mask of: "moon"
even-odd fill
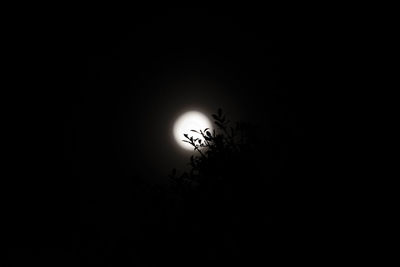
[[[207,128],[211,129],[212,125],[210,121],[207,116],[200,112],[196,111],[190,111],[181,115],[175,122],[173,128],[173,133],[176,141],[180,147],[184,149],[193,151],[194,147],[188,143],[181,141],[186,139],[183,134],[187,134],[196,138],[205,139],[201,135],[190,131],[193,130],[203,130]]]

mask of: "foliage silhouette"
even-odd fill
[[[178,175],[178,171],[174,168],[169,176],[173,181],[173,191],[183,198],[185,206],[185,220],[181,226],[185,233],[190,231],[190,226],[193,222],[201,228],[196,231],[201,233],[198,238],[212,240],[222,232],[235,234],[236,243],[246,244],[250,241],[249,237],[260,234],[269,218],[269,212],[267,203],[268,189],[268,180],[265,174],[268,167],[265,158],[266,140],[261,137],[261,132],[255,125],[241,122],[232,123],[219,107],[217,113],[213,114],[215,129],[194,129],[190,131],[196,135],[195,137],[185,132],[183,141],[192,144],[195,154],[190,157],[189,170]]]
[[[256,133],[256,127],[250,124],[241,122],[232,123],[229,119],[228,121],[221,108],[219,108],[216,114],[212,114],[216,128],[212,130],[208,128],[204,129],[192,129],[191,132],[196,133],[198,137],[192,136],[185,132],[183,142],[189,143],[198,154],[191,156],[189,164],[191,168],[189,172],[184,172],[179,176],[174,168],[169,176],[181,189],[192,191],[197,191],[193,188],[212,182],[208,179],[214,178],[216,182],[228,182],[225,178],[230,177],[229,181],[231,183],[242,174],[253,174],[258,168],[257,164],[260,160],[259,150],[263,147]]]

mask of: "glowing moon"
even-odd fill
[[[192,150],[193,152],[194,147],[188,143],[181,141],[186,139],[183,135],[188,133],[189,137],[192,136],[195,138],[199,138],[203,139],[201,135],[190,131],[195,129],[196,131],[203,130],[206,128],[211,128],[212,125],[209,119],[203,114],[197,111],[189,111],[180,116],[176,121],[173,128],[173,131],[176,142],[183,148],[187,150]]]

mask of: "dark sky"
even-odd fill
[[[71,98],[71,113],[66,125],[74,139],[71,154],[74,175],[97,175],[114,174],[131,176],[138,172],[152,177],[165,175],[174,166],[183,165],[187,154],[183,154],[171,138],[172,124],[179,114],[189,109],[200,109],[209,115],[219,107],[223,108],[233,120],[246,119],[256,115],[259,120],[266,120],[268,107],[276,93],[278,75],[273,69],[279,62],[279,56],[275,50],[268,25],[241,19],[240,15],[202,9],[166,9],[161,12],[118,18],[105,19],[100,24],[95,21],[90,21],[83,25],[73,42],[77,61],[67,63],[72,69],[71,74],[76,76],[76,68],[82,72],[76,84],[69,93]]]
[[[97,248],[111,246],[111,258],[123,260],[119,255],[131,256],[130,246],[134,240],[139,249],[147,241],[143,258],[155,258],[153,246],[159,245],[159,252],[171,243],[154,244],[158,234],[174,230],[174,222],[164,228],[165,214],[176,208],[177,222],[180,207],[166,208],[157,188],[150,185],[168,183],[168,174],[173,168],[184,169],[190,154],[180,149],[172,136],[172,126],[176,118],[185,111],[195,109],[210,115],[221,107],[231,120],[250,122],[258,125],[263,138],[256,159],[263,164],[254,169],[269,183],[265,188],[247,182],[254,177],[242,177],[243,186],[264,193],[269,218],[268,237],[263,240],[269,253],[267,259],[315,259],[315,251],[327,252],[323,242],[331,243],[331,233],[337,233],[344,220],[328,207],[344,200],[340,191],[349,186],[341,181],[351,179],[340,168],[352,154],[340,146],[341,154],[333,148],[348,131],[341,121],[326,117],[326,108],[336,115],[345,114],[340,101],[348,98],[352,83],[342,82],[340,78],[354,75],[354,64],[348,64],[361,46],[355,45],[350,37],[363,28],[364,21],[351,16],[357,23],[352,28],[335,9],[291,8],[276,9],[258,6],[187,8],[98,7],[41,7],[35,4],[36,10],[18,8],[4,24],[3,43],[8,45],[3,50],[5,71],[2,89],[3,129],[1,196],[2,242],[7,248],[10,261],[54,260],[74,267],[78,259],[97,254]],[[336,28],[342,22],[345,29]],[[325,14],[333,9],[332,17]],[[245,236],[249,227],[242,230]]]
[[[232,119],[256,122],[265,132],[265,142],[272,142],[271,151],[265,151],[265,155],[273,155],[275,162],[275,174],[285,164],[291,145],[301,133],[299,106],[303,105],[301,93],[291,91],[285,87],[285,68],[282,63],[282,55],[287,39],[280,39],[285,33],[277,35],[276,23],[271,22],[266,14],[234,10],[198,9],[170,9],[148,12],[137,11],[133,14],[113,17],[99,14],[93,18],[89,16],[74,28],[70,28],[61,47],[69,52],[71,57],[64,58],[66,79],[73,82],[70,88],[65,88],[66,99],[63,103],[65,107],[64,128],[64,159],[73,181],[80,184],[80,204],[83,220],[98,221],[99,215],[89,215],[100,206],[99,214],[109,214],[103,210],[109,210],[118,217],[122,216],[114,207],[119,206],[120,210],[129,209],[129,198],[137,182],[166,182],[171,168],[184,169],[189,155],[178,147],[172,137],[172,124],[179,114],[190,109],[202,110],[209,115],[219,107],[223,108]]]
[[[15,189],[11,202],[20,208],[19,215],[49,218],[40,229],[82,222],[89,224],[104,224],[104,218],[113,216],[117,221],[124,217],[138,184],[145,182],[165,182],[167,175],[172,168],[184,169],[188,156],[175,143],[171,135],[173,122],[182,112],[193,109],[201,110],[209,115],[221,107],[233,121],[242,120],[257,123],[265,132],[265,142],[270,142],[272,149],[265,154],[273,154],[275,172],[289,170],[284,167],[291,164],[298,168],[307,158],[295,158],[304,147],[300,145],[307,97],[302,89],[292,86],[301,75],[308,73],[306,65],[296,59],[303,41],[301,32],[293,37],[284,20],[271,19],[265,10],[185,8],[155,10],[134,9],[119,13],[93,10],[59,17],[55,14],[25,36],[20,50],[28,51],[30,57],[25,66],[40,82],[24,76],[25,89],[14,90],[18,104],[12,110],[23,118],[13,122],[16,127],[14,135],[18,147],[9,158],[19,158],[13,170],[13,175],[20,178],[10,180]],[[33,227],[19,233],[36,235]]]

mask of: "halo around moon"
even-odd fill
[[[183,134],[187,134],[192,137],[197,138],[204,139],[201,135],[191,131],[192,130],[197,130],[195,131],[203,130],[206,128],[211,128],[212,125],[210,121],[207,116],[200,112],[196,111],[190,111],[181,115],[175,122],[173,127],[173,131],[174,137],[176,141],[180,147],[186,150],[192,150],[195,148],[188,143],[181,141],[186,139]]]

